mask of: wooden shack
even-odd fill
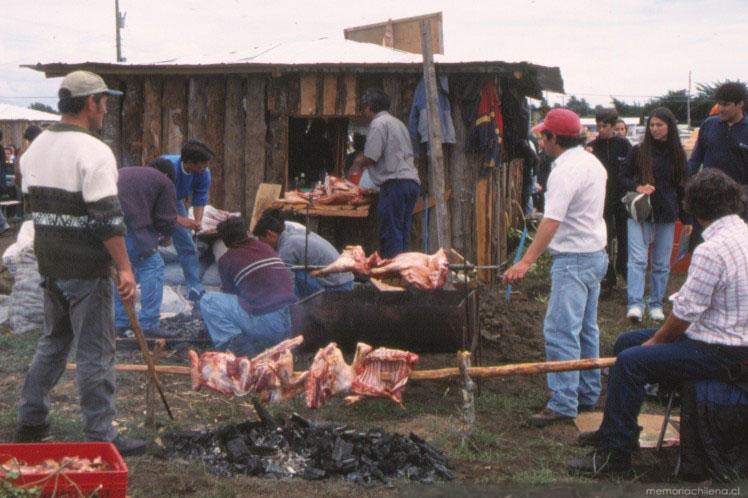
[[[59,115],[8,104],[0,103],[0,131],[3,137],[2,145],[14,145],[20,149],[23,145],[23,134],[27,127],[31,125],[36,125],[43,128],[54,122],[59,121],[60,117]]]
[[[49,63],[26,66],[43,72],[49,77],[57,77],[77,69],[88,69],[102,75],[110,85],[125,92],[124,97],[113,101],[104,130],[121,165],[138,165],[165,153],[177,153],[185,140],[192,138],[207,142],[218,155],[210,166],[213,177],[211,203],[218,207],[250,215],[259,183],[268,182],[289,185],[289,151],[293,146],[297,119],[323,118],[331,131],[337,173],[341,169],[351,123],[362,124],[357,99],[364,89],[378,85],[391,96],[391,113],[407,123],[416,86],[422,76],[422,56],[355,41],[322,39],[312,42],[280,44],[225,58],[177,59],[156,63]],[[508,156],[500,168],[484,169],[477,154],[465,151],[466,126],[463,120],[460,96],[467,81],[476,78],[493,81],[498,89],[520,96],[540,97],[542,90],[564,91],[559,69],[520,62],[451,60],[443,55],[435,55],[436,74],[449,77],[450,103],[458,142],[445,148],[453,247],[477,263],[495,263],[506,260],[508,224],[516,217],[523,162]],[[421,215],[415,216],[414,243],[419,243]],[[423,158],[420,168],[424,182],[426,164]]]

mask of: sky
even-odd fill
[[[120,0],[120,11],[127,13],[121,42],[124,56],[131,62],[152,62],[182,56],[251,52],[251,48],[279,42],[312,40],[324,37],[342,39],[343,28],[442,11],[446,55],[467,60],[527,61],[537,64],[560,67],[567,95],[582,97],[592,104],[609,105],[611,96],[630,102],[643,102],[669,90],[687,89],[690,70],[694,92],[697,83],[710,83],[727,79],[748,81],[748,66],[743,55],[748,24],[748,0],[472,0],[468,1],[382,0],[357,1],[325,0]],[[47,80],[42,73],[18,66],[22,64],[95,61],[114,62],[116,58],[114,0],[3,0],[3,26],[0,33],[0,102],[25,106],[36,101],[55,106],[59,79]],[[548,94],[550,103],[563,101],[562,95]]]

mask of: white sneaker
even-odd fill
[[[657,307],[655,308],[650,308],[649,311],[649,318],[654,321],[663,321],[665,318],[664,313],[662,308]]]
[[[629,320],[637,322],[642,322],[643,313],[642,309],[637,306],[633,306],[628,309],[626,316]]]

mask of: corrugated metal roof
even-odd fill
[[[61,116],[54,114],[35,110],[9,104],[0,103],[0,120],[5,121],[59,121]]]

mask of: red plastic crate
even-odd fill
[[[22,462],[34,465],[42,462],[47,459],[61,460],[64,456],[92,459],[99,456],[111,466],[113,470],[90,472],[66,472],[65,475],[78,486],[83,494],[88,495],[102,485],[96,496],[103,498],[125,498],[127,489],[128,467],[115,447],[112,443],[96,442],[85,443],[40,443],[18,444],[0,444],[0,464],[13,457]],[[57,480],[56,498],[79,497],[79,492],[68,480],[61,476]],[[16,486],[31,483],[45,478],[48,474],[26,474],[11,482]],[[55,489],[55,477],[46,482],[41,496],[51,496]]]

